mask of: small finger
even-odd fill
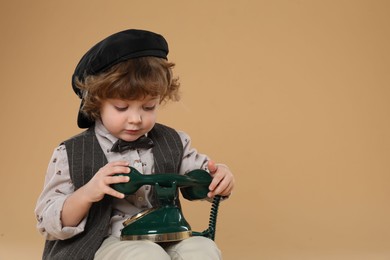
[[[118,176],[113,176],[107,177],[107,184],[126,183],[130,181],[130,177],[129,176],[117,175]]]
[[[107,194],[117,198],[122,199],[125,197],[125,194],[119,192],[111,188],[108,188],[107,192],[104,192]]]
[[[110,171],[110,174],[107,175],[122,174],[120,173],[126,174],[130,173],[130,169],[129,167],[121,166],[117,166],[113,167]]]
[[[212,181],[209,186],[209,190],[212,191],[216,188],[223,179],[223,176],[217,175],[212,179]]]
[[[233,184],[231,183],[229,183],[229,184],[224,190],[217,194],[224,196],[229,196],[231,193],[233,188]]]
[[[106,165],[115,166],[129,166],[129,162],[127,161],[113,161],[115,162],[111,162]]]

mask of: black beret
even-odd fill
[[[126,30],[116,33],[102,40],[95,45],[82,57],[77,66],[72,77],[72,86],[75,93],[81,98],[83,97],[82,91],[78,88],[77,88],[75,83],[78,78],[82,83],[86,76],[91,75],[96,75],[109,69],[114,65],[129,59],[150,56],[158,57],[167,59],[168,49],[168,45],[163,36],[149,31],[133,29]],[[79,110],[78,121],[78,126],[81,128],[88,128],[94,123],[90,120]]]

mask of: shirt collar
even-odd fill
[[[96,120],[95,123],[95,132],[98,136],[99,135],[104,138],[109,140],[113,145],[118,139],[118,138],[109,133],[109,132],[105,127],[101,121],[102,120]]]

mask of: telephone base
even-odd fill
[[[177,232],[160,234],[154,234],[134,235],[123,235],[121,236],[121,240],[148,240],[154,242],[170,242],[183,240],[187,238],[191,237],[192,233],[191,231],[185,231],[181,232]]]
[[[155,242],[166,242],[179,241],[188,238],[192,235],[191,227],[185,219],[179,207],[175,205],[165,205],[165,206],[158,208],[147,209],[130,218],[123,223],[124,227],[121,232],[121,240],[149,240]]]

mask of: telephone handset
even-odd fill
[[[208,172],[203,170],[194,170],[184,175],[166,173],[162,174],[143,175],[134,168],[130,166],[130,181],[126,183],[120,183],[112,185],[114,189],[127,195],[134,194],[142,185],[154,185],[157,199],[159,203],[159,207],[145,210],[128,219],[123,223],[124,227],[121,232],[121,240],[150,240],[156,242],[163,242],[178,241],[193,236],[204,236],[214,240],[215,238],[215,230],[220,196],[214,196],[209,222],[209,228],[202,232],[191,231],[191,227],[185,219],[180,208],[175,202],[178,195],[178,188],[181,188],[182,196],[189,200],[197,200],[206,198],[212,178]]]

